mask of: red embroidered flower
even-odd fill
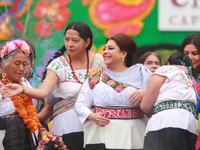
[[[119,85],[114,89],[118,92],[119,92],[124,89]]]
[[[98,76],[94,76],[91,80],[89,84],[90,88],[94,88],[98,81],[99,81],[100,77]]]
[[[102,80],[106,79],[106,74],[102,74]]]
[[[50,2],[45,0],[40,1],[42,2],[37,3],[37,4],[34,10],[34,14],[35,18],[40,19],[42,19],[36,24],[35,29],[36,34],[37,34],[42,37],[48,37],[52,34],[52,30],[62,30],[65,26],[70,17],[71,13],[70,13],[69,9],[65,8],[66,4],[67,6],[69,2],[69,0],[50,0]]]

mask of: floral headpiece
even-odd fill
[[[24,41],[20,39],[15,39],[17,40],[13,40],[9,42],[8,42],[4,45],[0,51],[1,57],[2,58],[6,55],[10,53],[15,50],[18,50],[22,52],[22,51],[26,53],[27,55],[28,56],[30,52],[30,49],[27,43]]]

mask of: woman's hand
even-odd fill
[[[53,133],[46,130],[42,130],[39,134],[41,137],[45,137],[44,136],[49,134],[53,134]]]
[[[107,118],[103,116],[105,114],[101,113],[92,113],[88,116],[88,120],[89,119],[96,123],[99,127],[103,127],[109,124],[110,123],[110,119]]]
[[[129,103],[134,104],[135,102],[135,105],[139,103],[142,99],[146,91],[145,89],[140,89],[135,91],[131,94],[130,94],[128,98],[129,102]]]
[[[18,95],[22,93],[23,89],[23,87],[18,84],[7,84],[7,86],[6,84],[4,88],[0,88],[0,93],[4,95],[6,97],[10,97]]]

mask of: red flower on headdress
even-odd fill
[[[52,30],[62,30],[65,26],[70,17],[71,13],[69,9],[66,8],[66,4],[67,6],[69,2],[69,0],[50,0],[50,2],[46,1],[47,0],[43,0],[37,4],[34,10],[34,17],[41,20],[37,23],[36,22],[35,30],[36,34],[37,34],[42,37],[47,37],[51,36],[52,32]]]

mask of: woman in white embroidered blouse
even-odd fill
[[[142,110],[146,113],[151,113],[153,110],[154,112],[153,116],[149,120],[147,124],[145,139],[144,144],[144,150],[190,150],[195,149],[195,145],[197,137],[198,128],[198,124],[196,108],[195,106],[197,101],[194,89],[197,83],[196,81],[197,75],[192,66],[192,61],[187,55],[180,52],[174,52],[167,61],[168,66],[163,66],[156,70],[152,76],[147,87],[147,90],[143,98],[140,106]]]
[[[7,96],[11,96],[20,93],[24,90],[25,94],[31,97],[38,99],[44,99],[52,90],[56,86],[54,93],[54,97],[59,98],[60,102],[56,103],[54,107],[58,106],[63,109],[56,109],[59,111],[56,111],[53,120],[51,131],[56,134],[63,137],[63,140],[67,146],[69,150],[83,150],[83,127],[78,119],[76,114],[73,109],[73,102],[76,101],[75,99],[71,102],[69,100],[75,97],[88,75],[89,69],[96,65],[96,67],[102,67],[104,64],[103,57],[99,54],[95,54],[90,51],[92,44],[93,36],[90,27],[85,23],[80,21],[76,21],[69,24],[65,30],[64,35],[64,45],[53,57],[49,62],[47,69],[47,74],[42,84],[39,89],[35,89],[23,88],[13,84],[7,87],[7,91],[10,94],[3,93]],[[67,49],[68,53],[64,54]],[[63,101],[66,102],[63,105]],[[51,147],[54,148],[54,146]]]
[[[143,149],[143,144],[145,128],[145,123],[143,119],[143,114],[139,107],[140,105],[141,95],[137,95],[134,99],[130,98],[130,95],[139,89],[145,89],[151,76],[151,71],[141,64],[133,65],[133,60],[137,47],[135,41],[129,36],[123,33],[119,33],[107,39],[103,54],[104,60],[107,67],[102,69],[98,68],[90,70],[89,77],[86,82],[85,82],[75,105],[75,110],[80,120],[84,127],[84,146],[86,150],[93,150],[97,149],[102,150],[128,149],[135,150],[135,149],[139,150]],[[91,109],[94,104],[94,113]],[[136,101],[137,97],[140,97]]]

